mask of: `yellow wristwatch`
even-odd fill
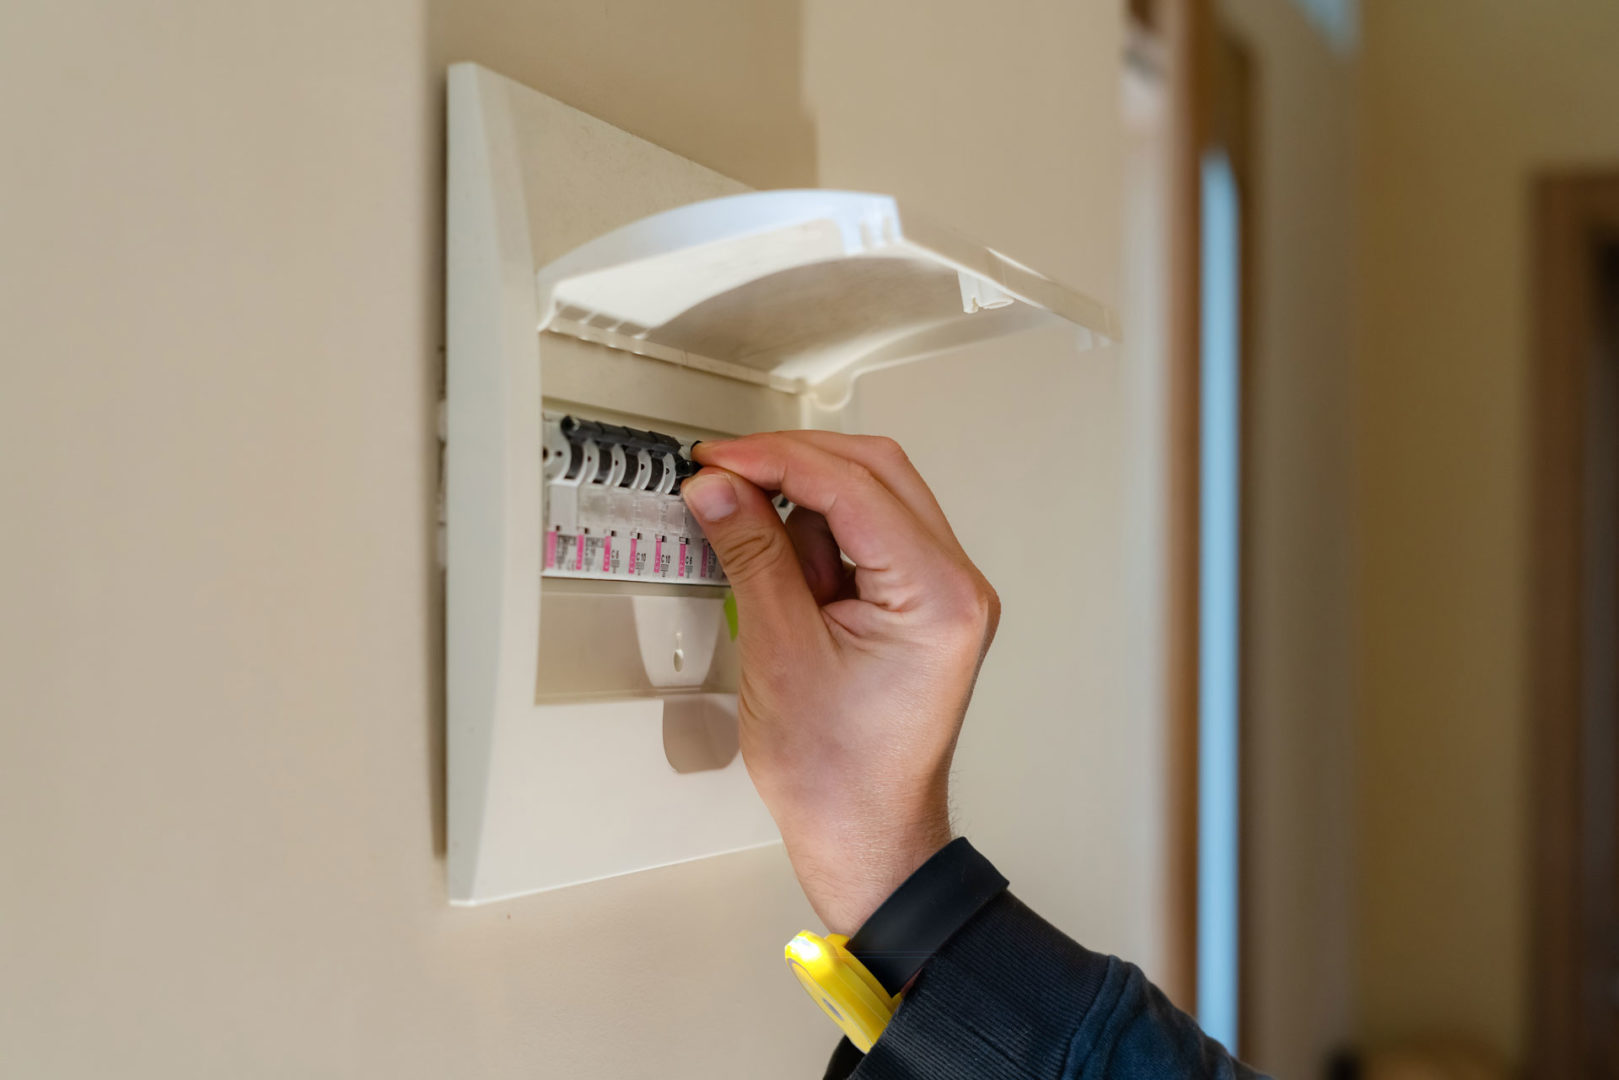
[[[942,847],[883,902],[851,939],[835,933],[824,937],[802,930],[785,947],[785,960],[804,988],[861,1053],[869,1052],[895,1015],[903,993],[923,965],[973,916],[1007,887],[1007,880],[962,837]]]
[[[803,930],[786,945],[785,955],[790,968],[810,995],[862,1053],[869,1051],[892,1017],[900,998],[889,995],[862,963],[847,951],[847,936],[834,934],[823,938]]]

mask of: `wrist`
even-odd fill
[[[829,932],[852,935],[890,894],[952,839],[947,814],[943,803],[897,818],[891,817],[833,831],[818,829],[811,834],[793,834],[783,831],[788,853],[805,895]]]

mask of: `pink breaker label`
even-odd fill
[[[725,584],[725,574],[714,551],[688,515],[678,495],[620,491],[611,498],[588,497],[552,499],[543,545],[542,572],[545,576],[712,586]]]

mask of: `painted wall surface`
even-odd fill
[[[432,542],[442,310],[443,65],[473,58],[756,186],[817,183],[886,189],[1110,300],[1119,275],[1116,83],[1120,32],[1115,5],[1028,2],[992,21],[967,3],[858,4],[397,2],[99,3],[62,0],[0,6],[0,323],[9,333],[0,402],[0,651],[5,718],[0,737],[0,1040],[8,1072],[32,1076],[818,1076],[833,1033],[780,966],[783,937],[814,921],[776,848],[473,910],[447,908],[443,880],[441,599]],[[1007,615],[962,745],[959,815],[1030,899],[1089,944],[1154,962],[1156,721],[1135,683],[1110,670],[1122,647],[1108,637],[1130,605],[1121,473],[1132,439],[1117,416],[1120,354],[1074,362],[1049,343],[1023,341],[976,369],[961,361],[872,381],[868,417],[910,440],[1006,601]],[[1028,419],[1027,460],[1075,462],[1057,483],[998,465],[978,448]],[[1068,530],[1075,555],[1047,567],[992,516],[1016,514]]]
[[[1371,0],[1365,8],[1359,196],[1364,239],[1359,270],[1358,393],[1361,725],[1359,742],[1360,942],[1358,1004],[1367,1037],[1378,1042],[1430,1030],[1456,1032],[1516,1057],[1524,1047],[1527,998],[1527,779],[1525,592],[1529,512],[1530,181],[1539,170],[1619,164],[1619,126],[1611,106],[1619,97],[1619,8],[1605,0],[1427,0]]]
[[[1255,291],[1245,419],[1247,444],[1244,711],[1247,915],[1242,955],[1246,970],[1245,1055],[1277,1077],[1319,1077],[1326,1056],[1351,1037],[1353,949],[1352,851],[1353,595],[1351,280],[1353,271],[1353,62],[1336,53],[1294,0],[1222,0],[1220,16],[1251,62],[1252,171],[1249,286]]]

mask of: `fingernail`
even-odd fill
[[[682,484],[681,493],[696,516],[705,521],[718,521],[730,516],[737,508],[738,504],[735,490],[729,478],[723,475],[710,474],[696,476]]]
[[[698,459],[708,450],[724,446],[733,440],[727,439],[702,439],[691,446],[691,454],[693,458]]]

